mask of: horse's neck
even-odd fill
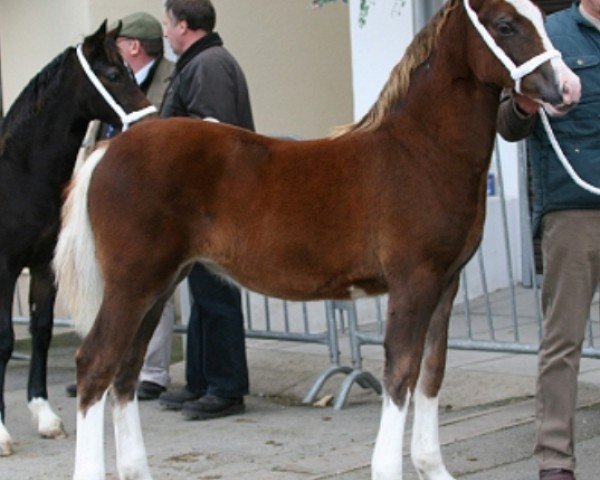
[[[405,109],[409,115],[417,116],[421,124],[426,124],[429,131],[438,141],[445,143],[441,147],[446,151],[468,156],[472,164],[480,170],[487,170],[495,136],[495,129],[499,100],[499,88],[484,84],[475,77],[468,64],[466,49],[467,40],[465,34],[466,24],[460,16],[452,20],[452,24],[446,26],[440,34],[436,49],[433,53],[428,64],[422,67],[414,74],[406,101]],[[456,10],[452,15],[460,15]]]
[[[34,174],[45,176],[48,180],[63,183],[69,179],[75,160],[77,151],[87,128],[87,120],[82,111],[82,107],[77,98],[78,89],[73,75],[64,75],[62,81],[56,81],[36,99],[19,98],[11,110],[17,109],[5,118],[0,143],[4,143],[4,150],[2,154],[6,160],[28,166],[26,170]],[[72,58],[69,65],[64,65],[64,69],[77,69]],[[36,102],[35,108],[30,107],[32,101]]]

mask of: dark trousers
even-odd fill
[[[239,289],[213,274],[200,264],[195,264],[188,278],[191,293],[193,300],[188,326],[186,364],[186,375],[187,389],[198,394],[208,393],[226,398],[239,397],[248,394],[248,376],[243,318],[241,307],[241,294]]]

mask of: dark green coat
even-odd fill
[[[570,8],[549,16],[546,26],[549,35],[555,47],[562,53],[565,63],[580,77],[582,84],[582,95],[581,102],[565,116],[551,119],[551,124],[557,138],[566,156],[579,176],[590,184],[600,187],[600,31],[580,14],[578,2]],[[541,121],[537,120],[529,143],[532,166],[535,198],[534,213],[534,230],[538,228],[541,217],[547,212],[568,209],[593,209],[600,208],[600,197],[588,192],[574,183],[558,159],[549,142]]]

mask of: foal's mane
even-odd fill
[[[445,24],[450,12],[456,8],[459,0],[449,0],[444,7],[440,9],[415,37],[406,50],[402,59],[393,69],[387,82],[381,92],[378,99],[368,112],[356,123],[338,129],[335,136],[354,131],[372,131],[379,127],[383,122],[398,106],[404,99],[410,84],[410,76],[413,71],[427,61],[436,45],[439,34]]]
[[[9,129],[14,130],[19,124],[37,114],[43,107],[45,102],[48,98],[47,92],[55,85],[60,83],[62,79],[60,78],[59,73],[62,68],[65,61],[69,54],[74,51],[74,47],[70,47],[57,56],[35,76],[30,81],[17,98],[0,124],[0,136],[4,136]]]

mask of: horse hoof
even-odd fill
[[[4,438],[0,440],[0,457],[4,457],[9,456],[14,454],[12,439],[9,436],[8,439],[4,439]]]
[[[51,439],[62,439],[67,438],[67,434],[61,422],[58,426],[51,427],[42,429],[39,430],[39,433],[42,438]]]
[[[14,454],[14,452],[11,445],[0,445],[0,457],[5,457],[10,456]]]
[[[66,438],[67,435],[64,429],[62,421],[51,409],[46,399],[38,398],[34,398],[29,403],[29,408],[32,414],[34,424],[37,424],[39,435],[43,438],[54,438],[52,439]]]
[[[6,428],[0,420],[0,456],[11,456],[14,452],[12,439]]]

